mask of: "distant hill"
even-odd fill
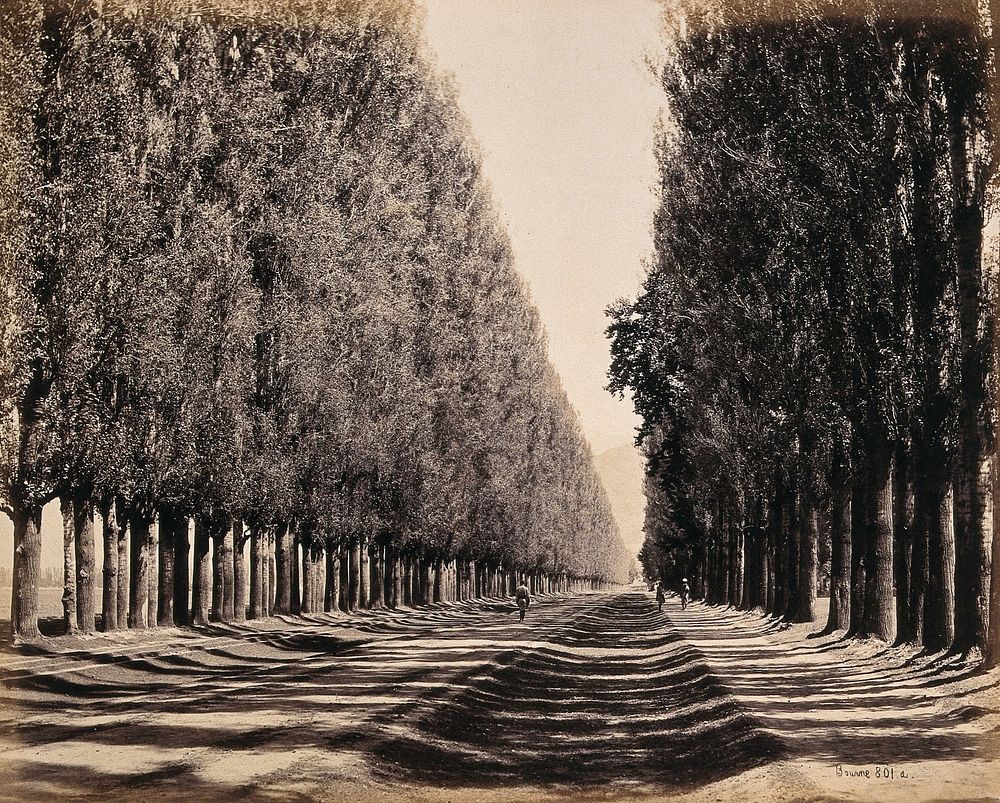
[[[642,528],[643,524],[645,501],[643,489],[644,467],[642,456],[632,444],[628,443],[608,449],[595,457],[595,462],[598,472],[607,491],[613,512],[617,520],[624,541],[631,551],[638,552],[643,540]]]

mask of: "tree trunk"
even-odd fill
[[[914,484],[917,520],[924,531],[919,538],[927,541],[927,584],[925,596],[923,642],[926,649],[932,652],[950,647],[954,639],[955,600],[954,546],[943,453],[936,448],[929,448],[918,465],[919,471]]]
[[[312,549],[312,543],[308,540],[301,540],[301,565],[302,593],[299,612],[303,615],[311,615],[314,611],[312,596],[315,582]]]
[[[235,606],[234,543],[235,534],[234,528],[235,524],[226,527],[222,535],[222,562],[223,596],[222,617],[223,621],[230,622],[235,619]]]
[[[909,450],[904,443],[896,446],[893,475],[893,503],[895,603],[895,630],[897,643],[913,642],[910,618],[911,590],[911,577],[913,553],[913,534],[912,530],[913,506],[912,475]]]
[[[298,527],[292,529],[290,526],[290,547],[291,599],[291,614],[297,614],[301,613],[301,593],[300,560],[300,546],[302,546],[301,552],[305,552],[305,547],[301,545],[300,534]]]
[[[158,616],[159,569],[159,526],[151,519],[149,530],[147,551],[148,559],[147,580],[148,584],[147,597],[147,628],[157,628]]]
[[[363,608],[367,608],[369,599],[369,542],[366,536],[362,535],[359,539],[358,554],[359,559],[358,582],[359,582],[357,607]]]
[[[925,619],[927,604],[927,591],[929,583],[929,554],[927,512],[917,499],[915,479],[914,484],[914,493],[913,514],[911,520],[911,561],[909,599],[909,607],[905,632],[897,628],[897,642],[919,645],[924,644],[924,635],[926,627]]]
[[[866,578],[866,564],[869,536],[869,506],[870,496],[867,478],[867,463],[862,460],[856,460],[851,486],[851,580],[848,635],[855,636],[863,632]]]
[[[440,556],[433,561],[432,590],[432,601],[435,603],[441,602],[443,590],[442,579],[442,562]]]
[[[786,549],[785,559],[786,563],[785,577],[786,583],[786,606],[783,614],[785,619],[790,622],[798,621],[798,610],[800,590],[799,578],[800,574],[801,532],[798,505],[798,490],[792,477],[786,483],[786,494],[783,508],[786,531],[785,545]]]
[[[867,551],[866,572],[865,610],[863,631],[865,635],[889,642],[894,640],[893,616],[894,612],[893,587],[892,450],[885,443],[871,443],[869,471],[870,493],[874,503],[874,518]]]
[[[117,623],[119,629],[124,629],[128,624],[130,577],[129,565],[130,547],[130,537],[128,525],[131,513],[124,501],[120,498],[115,501],[115,514],[117,537],[118,569]]]
[[[208,622],[209,614],[209,596],[211,591],[210,538],[208,526],[198,517],[195,522],[194,539],[194,555],[192,589],[192,624],[197,625],[204,625]]]
[[[361,584],[361,554],[362,550],[359,537],[353,537],[350,542],[349,590],[348,597],[349,610],[353,611],[358,609],[360,604]]]
[[[947,106],[949,150],[954,204],[952,211],[956,264],[960,352],[957,447],[954,494],[955,587],[962,592],[955,597],[955,634],[951,651],[963,654],[986,647],[990,560],[988,541],[989,464],[995,451],[993,440],[987,438],[990,414],[987,381],[991,359],[994,303],[988,297],[983,268],[984,202],[986,188],[976,161],[976,143],[985,133],[979,122],[980,108],[973,81],[951,83]]]
[[[774,590],[773,601],[773,615],[780,618],[784,614],[787,604],[787,573],[786,548],[785,543],[787,535],[785,526],[787,518],[785,507],[786,499],[783,474],[778,472],[775,479],[774,500],[772,515],[773,545]]]
[[[988,617],[988,632],[987,643],[984,656],[984,669],[992,669],[1000,664],[1000,538],[997,534],[1000,530],[998,526],[998,516],[1000,512],[996,497],[1000,491],[998,484],[1000,477],[1000,468],[994,455],[993,468],[993,485],[992,508],[993,520],[991,550],[992,568],[990,583],[990,607]],[[1000,19],[996,22],[1000,26]],[[995,30],[995,35],[1000,36]],[[995,91],[1000,88],[995,86]]]
[[[331,540],[326,543],[326,582],[324,608],[325,612],[335,612],[339,606],[340,562],[339,545]]]
[[[433,584],[434,580],[432,575],[433,565],[430,559],[425,557],[420,559],[421,569],[420,583],[421,587],[421,604],[425,605],[430,604],[433,600]]]
[[[800,540],[798,574],[798,600],[795,617],[795,622],[808,623],[815,621],[817,617],[817,584],[818,560],[817,515],[812,499],[804,488],[799,495],[799,524]]]
[[[349,588],[350,582],[350,552],[349,545],[346,540],[341,539],[339,548],[340,562],[339,591],[339,595],[338,604],[341,611],[346,612],[350,610],[349,600],[350,600]]]
[[[956,464],[953,506],[955,561],[955,586],[954,637],[951,651],[963,655],[984,650],[988,639],[988,627],[990,556],[989,533],[985,525],[989,506],[988,483],[984,481],[985,467],[980,461],[984,458],[980,439],[967,434],[960,436],[959,456]]]
[[[226,552],[225,547],[225,534],[229,527],[216,528],[212,534],[212,601],[210,617],[211,622],[220,622],[227,621],[224,613],[226,585],[224,570]]]
[[[187,625],[191,623],[190,606],[190,579],[189,560],[190,546],[189,519],[185,516],[180,516],[175,520],[173,567],[174,597],[173,609],[176,625]]]
[[[745,591],[745,580],[744,576],[745,566],[744,522],[742,513],[735,519],[735,529],[733,529],[733,573],[734,581],[731,601],[734,608],[741,608]]]
[[[292,560],[291,535],[288,525],[280,522],[275,528],[274,536],[275,540],[274,553],[276,587],[274,597],[274,613],[287,615],[292,612]]]
[[[73,501],[76,556],[77,593],[76,605],[78,626],[81,632],[87,634],[94,633],[96,629],[95,621],[96,615],[95,584],[96,569],[94,535],[94,510],[89,491],[76,493]]]
[[[831,567],[830,606],[826,630],[830,632],[841,630],[846,630],[850,627],[852,546],[851,533],[851,490],[848,478],[842,474],[832,492],[831,531]]]
[[[105,632],[110,632],[118,629],[117,608],[118,582],[117,530],[115,518],[115,506],[112,499],[107,499],[102,504],[101,509],[103,552],[104,556],[102,602],[102,627]]]
[[[147,624],[146,613],[149,588],[148,571],[149,531],[151,525],[147,516],[138,511],[133,511],[129,521],[130,537],[130,570],[128,627],[132,629],[145,629]]]
[[[402,557],[402,581],[401,583],[402,597],[401,603],[405,606],[412,607],[413,603],[412,592],[412,563],[409,553],[404,553]]]
[[[370,607],[374,609],[380,609],[385,607],[385,582],[384,559],[384,548],[382,544],[374,542],[372,546],[371,567],[372,565],[372,584],[370,600]]]
[[[244,556],[246,537],[244,524],[242,520],[236,519],[233,524],[233,621],[242,622],[246,620],[248,591],[247,584],[247,566]]]
[[[158,565],[159,574],[158,585],[157,624],[163,627],[169,627],[174,625],[174,572],[175,568],[174,555],[177,537],[177,518],[173,511],[165,507],[160,509],[158,519],[159,536],[158,543],[159,554]]]
[[[399,548],[392,546],[392,561],[391,565],[392,577],[392,587],[391,606],[394,610],[403,604],[403,586]]]
[[[261,618],[264,614],[264,608],[263,603],[265,591],[264,579],[266,575],[265,566],[265,551],[262,544],[262,529],[260,524],[256,523],[250,526],[250,575],[249,618],[253,620]]]
[[[63,592],[62,599],[64,624],[66,634],[74,634],[78,627],[76,607],[76,589],[77,585],[74,504],[71,496],[60,496],[60,511],[63,523]]]
[[[266,616],[272,616],[274,612],[274,606],[276,595],[277,578],[276,551],[277,527],[273,525],[267,527],[266,532],[265,567],[265,585],[262,604],[266,609]]]
[[[34,638],[38,636],[38,583],[41,572],[41,524],[42,510],[41,506],[15,506],[13,510],[14,540],[14,560],[12,576],[12,604],[11,609],[13,634],[17,638]]]

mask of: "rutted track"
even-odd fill
[[[482,602],[300,622],[213,637],[187,635],[151,648],[94,641],[93,648],[3,659],[0,778],[13,798],[161,795],[196,798],[301,796],[336,799],[408,789],[435,798],[434,788],[474,790],[516,786],[573,794],[589,790],[657,793],[706,783],[775,758],[781,750],[712,678],[705,664],[645,595],[549,597],[532,606],[526,624],[518,624],[509,602]]]

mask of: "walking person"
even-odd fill
[[[663,587],[661,582],[657,583],[656,592],[656,597],[658,605],[658,611],[662,612],[664,601],[665,603],[665,595]]]
[[[682,610],[686,609],[690,595],[690,589],[687,578],[683,578],[681,588],[681,604]]]
[[[515,600],[519,610],[520,617],[519,621],[523,623],[527,609],[530,603],[530,595],[528,587],[524,583],[523,577],[521,582],[515,590]]]

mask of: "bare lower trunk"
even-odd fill
[[[266,545],[264,562],[266,570],[265,579],[265,586],[263,596],[263,604],[266,609],[266,616],[273,616],[277,582],[276,551],[276,527],[270,525],[266,531]]]
[[[314,614],[313,599],[313,592],[315,580],[314,575],[314,567],[312,551],[312,544],[308,541],[301,541],[301,566],[302,592],[299,612],[304,615]]]
[[[787,563],[785,559],[786,522],[784,480],[783,476],[779,471],[775,478],[774,499],[772,510],[772,552],[774,587],[772,612],[774,616],[778,617],[782,616],[787,605]]]
[[[868,478],[874,503],[874,519],[867,550],[865,608],[863,631],[865,635],[889,642],[894,641],[893,560],[892,474],[892,452],[887,446],[880,444],[871,446]]]
[[[86,634],[95,632],[96,628],[95,621],[96,613],[95,582],[96,568],[94,534],[94,507],[89,491],[77,493],[74,498],[74,523],[76,547],[77,604],[77,623],[80,631]]]
[[[224,533],[219,529],[215,529],[212,535],[212,600],[210,618],[211,622],[220,622],[225,621],[224,611],[225,581],[223,568],[225,560]]]
[[[222,620],[229,622],[233,621],[235,617],[235,590],[234,585],[235,581],[234,566],[234,541],[235,535],[234,526],[228,526],[222,536],[222,567],[223,589]]]
[[[372,579],[370,601],[370,607],[374,609],[380,609],[385,607],[385,578],[384,555],[384,546],[376,541],[372,546],[371,557]]]
[[[175,563],[174,558],[177,536],[178,523],[177,518],[173,511],[168,508],[160,508],[158,520],[159,535],[158,546],[159,556],[158,567],[159,571],[157,617],[157,625],[164,627],[173,626],[175,622],[174,611],[174,601],[175,595],[174,580]]]
[[[900,643],[912,642],[912,626],[910,621],[911,587],[911,579],[913,551],[912,515],[913,511],[912,478],[909,451],[904,443],[896,447],[893,475],[893,502],[895,605],[896,641]]]
[[[955,595],[955,629],[952,651],[966,655],[970,650],[982,651],[987,643],[990,559],[989,534],[985,525],[989,503],[989,494],[985,468],[982,462],[982,445],[979,436],[967,434],[963,437],[955,472],[954,501],[955,588],[962,591]]]
[[[401,603],[405,606],[413,606],[412,591],[412,561],[410,555],[407,553],[402,556],[401,587]]]
[[[851,585],[851,556],[852,552],[851,533],[851,491],[845,477],[843,482],[834,489],[832,495],[831,528],[831,575],[829,616],[826,629],[830,632],[849,629],[850,621]]]
[[[253,525],[250,530],[250,610],[249,615],[250,619],[257,619],[262,617],[264,612],[263,605],[266,571],[264,566],[265,558],[265,551],[262,547],[262,528],[258,525]]]
[[[78,628],[76,606],[76,588],[77,584],[74,509],[72,497],[67,495],[60,498],[60,509],[63,525],[63,591],[62,598],[64,626],[67,634],[75,633]]]
[[[863,461],[856,461],[851,489],[851,574],[849,635],[857,635],[863,631],[866,579],[866,564],[869,536],[870,494],[866,477],[867,467]]]
[[[130,518],[130,570],[128,627],[132,629],[146,629],[146,610],[149,587],[148,574],[148,562],[150,521],[144,514],[134,511]]]
[[[189,558],[190,549],[189,530],[189,519],[185,516],[181,516],[176,520],[174,535],[173,577],[174,581],[174,617],[177,625],[189,625],[191,620],[190,611],[190,581]]]
[[[149,529],[149,541],[147,551],[149,563],[147,574],[148,589],[147,594],[147,627],[156,628],[158,621],[159,551],[159,529],[158,525],[154,527],[151,521]]]
[[[276,587],[274,597],[274,613],[279,614],[291,614],[292,594],[291,590],[292,582],[292,575],[291,564],[292,560],[291,537],[287,524],[278,524],[275,529],[275,544],[274,548],[275,576]]]
[[[130,537],[128,529],[128,522],[131,516],[131,512],[123,500],[119,499],[115,502],[116,509],[115,514],[117,537],[118,561],[118,586],[117,609],[117,621],[119,629],[124,629],[128,623],[129,597],[130,582],[129,559],[130,550],[129,545]]]
[[[348,604],[349,610],[353,611],[359,609],[361,588],[361,546],[358,538],[352,538],[350,543],[349,558],[349,577]]]
[[[786,491],[784,507],[786,526],[786,605],[783,618],[793,622],[798,620],[798,608],[800,600],[800,568],[801,536],[800,519],[797,500],[799,493],[794,481],[790,479]]]
[[[102,600],[102,627],[105,632],[117,630],[119,626],[117,615],[118,581],[117,532],[115,513],[115,506],[112,500],[108,499],[103,503],[101,508],[103,552],[104,558]]]
[[[38,583],[41,572],[41,526],[42,508],[38,506],[25,507],[15,506],[13,510],[14,540],[14,557],[12,577],[12,601],[11,612],[13,635],[18,638],[33,638],[38,636]]]
[[[992,669],[1000,664],[1000,538],[997,534],[1000,530],[998,526],[998,514],[1000,514],[1000,507],[997,503],[997,495],[1000,491],[998,484],[1000,477],[1000,467],[995,456],[993,462],[993,481],[992,509],[993,519],[991,549],[990,605],[988,616],[988,630],[987,643],[984,656],[984,669]]]
[[[913,513],[910,523],[911,533],[911,561],[909,595],[909,608],[906,625],[906,631],[901,631],[897,626],[897,641],[917,645],[923,645],[926,627],[925,618],[927,602],[927,592],[929,581],[929,552],[927,518],[927,511],[923,509],[915,494],[914,498]]]
[[[804,623],[813,622],[817,617],[817,588],[818,554],[817,519],[815,508],[809,495],[804,490],[799,496],[799,524],[800,540],[798,574],[798,603],[796,607],[795,621]]]
[[[442,582],[443,578],[443,565],[441,559],[438,558],[433,561],[432,590],[432,600],[436,603],[442,601],[443,586]]]
[[[362,536],[359,541],[359,549],[358,554],[359,560],[358,579],[359,583],[357,607],[368,608],[369,596],[369,542],[366,536]]]
[[[290,545],[291,551],[290,558],[291,588],[291,613],[296,614],[301,613],[301,592],[300,559],[299,555],[300,549],[300,535],[297,529],[293,530],[290,527]],[[305,552],[305,548],[303,545],[301,552]]]
[[[324,608],[325,612],[332,612],[337,610],[339,606],[340,580],[340,560],[339,545],[333,541],[328,541],[326,545],[326,582]]]
[[[423,558],[420,560],[421,570],[420,575],[421,597],[421,603],[425,605],[429,604],[433,598],[433,566],[432,561],[428,558]],[[493,576],[491,572],[491,580]]]
[[[244,525],[242,520],[235,520],[233,524],[233,603],[234,607],[233,616],[234,621],[239,622],[245,621],[247,617],[248,588],[247,583],[247,565],[244,557],[246,538]]]
[[[339,545],[340,570],[339,579],[339,583],[338,606],[341,611],[346,612],[350,611],[350,596],[349,592],[350,578],[350,552],[348,543],[342,539]]]
[[[955,587],[954,564],[954,544],[945,478],[941,476],[941,468],[930,465],[922,482],[915,486],[920,523],[926,530],[928,565],[925,601],[923,642],[926,649],[934,651],[950,647],[954,638],[954,591]]]
[[[400,554],[397,548],[393,547],[391,568],[392,576],[392,585],[391,608],[396,609],[403,604],[403,578],[401,568]]]
[[[776,532],[777,528],[774,522],[775,516],[774,510],[772,508],[771,517],[772,521],[768,523],[764,533],[764,543],[763,547],[764,553],[762,557],[763,565],[762,575],[764,579],[764,585],[762,594],[764,611],[766,615],[774,615],[776,608],[775,590],[776,586],[775,552]],[[697,577],[692,590],[697,590]],[[777,517],[780,522],[780,516]]]
[[[210,537],[207,525],[201,519],[196,519],[194,534],[194,555],[192,589],[192,624],[197,625],[203,625],[208,622],[209,614],[209,597],[211,592]]]

